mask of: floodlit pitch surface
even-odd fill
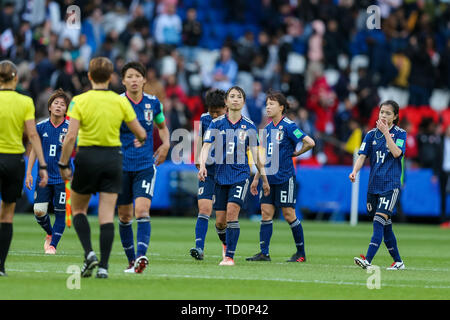
[[[291,300],[322,299],[448,299],[450,295],[450,230],[441,230],[438,226],[394,224],[401,255],[406,265],[407,270],[395,271],[384,270],[393,262],[383,242],[372,264],[380,267],[379,272],[370,273],[356,266],[352,257],[365,254],[372,232],[372,225],[364,222],[353,228],[349,225],[307,221],[303,223],[307,256],[307,263],[289,263],[285,262],[295,251],[291,230],[285,221],[275,221],[270,250],[272,262],[246,262],[245,258],[259,252],[259,222],[244,219],[240,221],[241,231],[235,259],[236,265],[232,267],[218,265],[221,259],[221,246],[215,231],[213,218],[209,222],[204,261],[196,261],[188,253],[194,242],[195,218],[170,218],[152,217],[151,224],[152,229],[150,246],[148,251],[149,265],[143,274],[126,274],[122,272],[128,264],[121,245],[116,218],[114,244],[111,256],[108,279],[84,278],[77,282],[77,273],[66,273],[82,266],[82,249],[73,227],[66,230],[54,257],[43,254],[44,233],[31,214],[16,214],[14,221],[14,235],[6,265],[7,277],[0,277],[0,299],[111,299],[206,300],[249,299],[253,300],[275,299]],[[94,249],[99,257],[99,229],[96,217],[89,217]],[[136,222],[133,226],[136,237]]]

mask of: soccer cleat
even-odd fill
[[[88,255],[84,262],[83,266],[81,270],[81,276],[84,277],[90,277],[92,274],[93,269],[99,264],[99,262],[97,256],[96,257],[95,252],[91,251]]]
[[[366,259],[364,255],[360,255],[361,258],[355,257],[354,258],[354,262],[359,266],[364,269],[368,269],[366,268],[371,267],[371,265]]]
[[[148,264],[148,258],[145,256],[141,256],[136,259],[134,266],[135,273],[142,273]]]
[[[97,271],[96,278],[99,278],[104,279],[108,278],[108,273],[107,269],[99,267]]]
[[[200,248],[191,248],[190,251],[190,255],[197,260],[203,260],[204,258],[204,253],[202,249]]]
[[[44,251],[46,252],[48,248],[49,247],[52,240],[52,235],[47,235],[45,238],[44,247]]]
[[[54,246],[50,245],[50,247],[49,245],[45,251],[45,254],[54,255],[56,254],[56,248]]]
[[[125,273],[135,273],[135,269],[134,267],[135,261],[131,261],[129,264],[129,267],[128,265],[127,269],[124,270]]]
[[[302,255],[298,253],[295,253],[291,256],[292,257],[285,262],[306,262],[306,258]]]
[[[225,259],[226,255],[227,246],[226,245],[222,243],[222,258]]]
[[[392,263],[392,265],[385,270],[401,270],[405,269],[405,266],[403,262],[402,261],[400,262],[396,262]]]
[[[266,255],[261,252],[260,252],[249,258],[246,258],[246,261],[271,261],[271,259],[269,255]]]
[[[0,271],[0,277],[6,277],[7,275],[5,271]]]
[[[218,264],[221,266],[234,266],[235,264],[234,260],[231,258],[227,256],[225,256],[225,258]]]

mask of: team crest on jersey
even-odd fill
[[[246,132],[243,130],[239,131],[239,133],[238,138],[240,143],[244,143],[246,138]]]
[[[280,130],[276,133],[275,139],[279,144],[283,139],[284,135],[284,131]]]
[[[65,133],[61,133],[59,136],[59,143],[61,143],[62,144],[65,138],[66,133],[65,135]]]
[[[145,110],[144,111],[144,117],[148,124],[152,122],[153,120],[153,110],[147,109]]]

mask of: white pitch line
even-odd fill
[[[246,277],[232,277],[216,276],[198,275],[176,274],[159,274],[147,273],[150,277],[165,278],[199,279],[214,280],[225,280],[248,281],[273,281],[277,282],[300,283],[309,283],[329,285],[337,285],[360,286],[366,286],[365,282],[334,281],[326,280],[311,280],[297,279],[275,278],[265,278],[265,279]],[[436,289],[450,289],[450,286],[425,285],[421,286],[419,285],[397,284],[382,283],[380,287],[407,288]],[[31,271],[18,269],[9,269],[6,271],[17,272],[51,273],[66,274],[66,272],[59,270],[54,271],[46,270],[35,270]],[[125,275],[121,272],[110,272],[110,275]]]

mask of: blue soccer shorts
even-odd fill
[[[396,209],[397,204],[400,199],[399,195],[401,191],[397,188],[381,194],[375,194],[367,193],[367,211],[370,216],[374,216],[377,212],[385,214],[389,216],[395,215]]]
[[[295,208],[296,206],[297,192],[297,185],[296,180],[294,175],[288,180],[281,184],[270,184],[270,193],[268,196],[264,196],[264,193],[261,187],[260,196],[260,204],[269,204],[274,206],[278,208],[290,207]]]
[[[124,171],[122,181],[122,192],[118,195],[117,205],[128,205],[132,203],[136,198],[140,197],[147,198],[151,200],[153,196],[155,183],[156,173],[156,167],[153,165],[152,167],[139,171]]]
[[[230,185],[221,185],[217,184],[215,187],[215,200],[213,208],[217,211],[226,211],[227,205],[229,202],[235,203],[241,207],[243,207],[247,192],[250,185],[249,179],[244,180],[244,181]]]
[[[36,184],[35,195],[35,199],[34,204],[48,203],[52,203],[55,211],[65,211],[66,199],[65,184],[61,182],[60,184],[48,185],[43,188]]]
[[[206,181],[199,181],[198,191],[198,195],[197,196],[198,200],[204,199],[209,200],[213,200],[215,185],[214,176],[208,174],[205,180]]]

